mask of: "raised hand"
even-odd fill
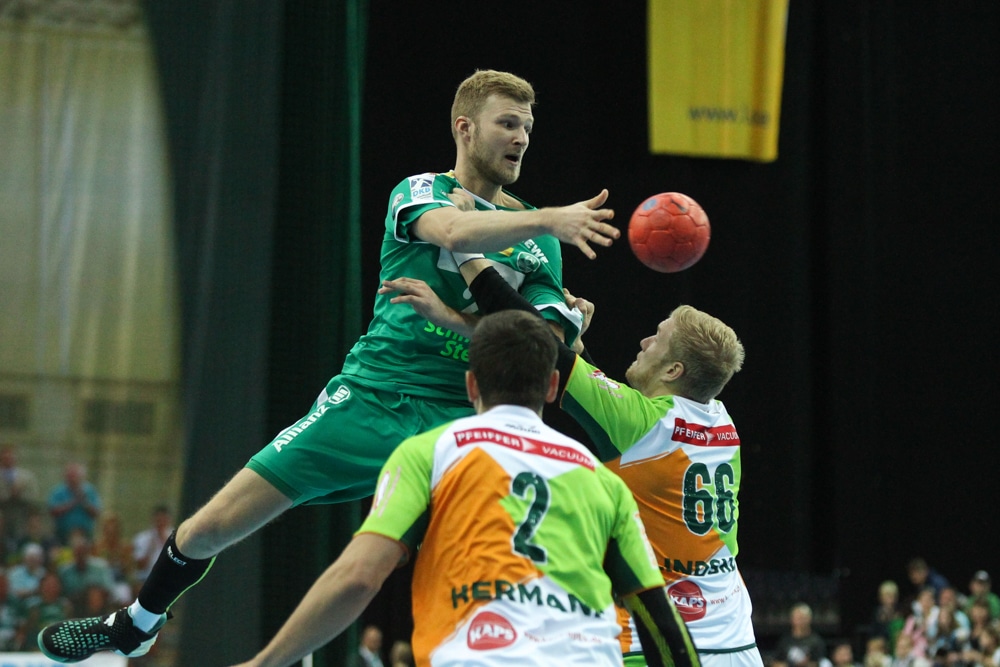
[[[550,216],[550,233],[562,242],[575,245],[590,259],[596,258],[596,252],[590,247],[591,243],[607,247],[620,237],[620,230],[604,221],[613,219],[614,213],[613,209],[601,208],[608,200],[608,192],[605,188],[601,193],[593,198],[567,206],[542,209]]]

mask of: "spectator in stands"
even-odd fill
[[[970,667],[1000,667],[1000,629],[994,623],[986,626],[976,641],[967,651],[963,657]]]
[[[913,587],[912,592],[912,599],[906,601],[908,604],[914,602],[922,590],[930,586],[934,591],[935,604],[937,601],[937,597],[941,589],[950,586],[950,582],[942,575],[930,566],[924,558],[920,557],[915,557],[910,560],[907,565],[907,569],[908,577]]]
[[[72,617],[72,606],[70,602],[63,594],[60,579],[55,573],[46,572],[41,581],[38,595],[33,596],[25,602],[24,620],[18,630],[16,643],[20,650],[33,650],[36,636],[41,629],[51,623],[67,619]]]
[[[389,656],[389,667],[413,667],[413,656],[411,644],[407,641],[397,640],[392,645]]]
[[[18,465],[16,446],[12,443],[5,443],[0,446],[0,511],[6,518],[8,530],[15,540],[22,534],[26,518],[29,513],[39,508],[40,497],[37,479],[34,473]]]
[[[904,632],[900,632],[897,638],[894,652],[894,656],[889,667],[931,667],[931,661],[915,653],[912,637]]]
[[[134,536],[132,543],[132,556],[135,567],[133,578],[136,590],[140,587],[149,575],[152,566],[173,530],[172,514],[166,505],[158,505],[152,509],[150,526]]]
[[[23,548],[21,562],[10,568],[7,575],[10,587],[10,593],[21,601],[38,594],[42,578],[46,572],[44,561],[44,553],[42,548],[39,544],[30,543]]]
[[[773,667],[818,667],[826,658],[826,647],[824,639],[812,629],[812,610],[806,603],[798,603],[791,608],[789,617],[790,629],[779,639],[775,649]]]
[[[970,622],[969,651],[978,659],[983,646],[985,636],[990,631],[991,627],[995,627],[990,615],[990,609],[987,601],[983,599],[979,599],[974,601],[972,605],[968,610],[968,614]]]
[[[383,663],[381,659],[381,649],[383,638],[383,633],[379,627],[372,625],[368,625],[363,629],[360,643],[354,665],[358,667],[383,667]]]
[[[950,605],[939,605],[936,633],[930,640],[928,655],[936,664],[953,665],[961,660],[962,655],[968,648],[969,628],[961,624],[956,614],[962,613]]]
[[[134,597],[131,583],[134,569],[132,546],[124,537],[120,516],[114,511],[104,511],[99,520],[99,528],[98,535],[93,548],[93,555],[105,560],[111,569],[115,585],[115,592],[111,599],[126,604]]]
[[[18,552],[22,554],[25,546],[32,543],[39,545],[43,550],[43,562],[47,566],[51,563],[55,552],[59,545],[49,525],[48,517],[41,509],[32,512],[27,516],[24,533],[18,541]]]
[[[75,529],[82,529],[89,540],[93,540],[95,524],[102,508],[101,500],[95,487],[87,479],[87,468],[82,464],[75,461],[66,465],[64,473],[64,480],[53,489],[49,496],[48,507],[54,522],[56,536],[60,543],[65,545],[69,543],[69,534]]]
[[[949,586],[941,590],[939,594],[938,606],[943,611],[948,610],[954,618],[953,622],[955,627],[954,632],[956,640],[962,643],[968,640],[971,625],[968,616],[963,609],[964,605],[964,596],[960,597],[958,593],[954,588]]]
[[[885,638],[887,646],[895,646],[895,640],[905,623],[905,616],[899,602],[899,589],[895,581],[887,580],[881,583],[878,590],[878,604],[873,613],[870,631],[871,635]]]
[[[833,667],[861,667],[855,660],[853,646],[849,640],[844,639],[833,642],[830,654],[830,662]]]
[[[976,600],[984,600],[990,612],[990,619],[995,620],[1000,619],[1000,597],[991,591],[991,577],[985,570],[978,570],[972,577],[969,584],[969,594],[966,604],[966,614]]]
[[[106,590],[109,596],[115,594],[113,574],[110,567],[104,559],[92,555],[92,544],[82,531],[76,531],[71,538],[72,561],[58,569],[58,575],[61,582],[64,595],[73,603],[74,617],[87,615],[82,613],[86,606],[87,587],[97,586]]]
[[[863,667],[889,667],[892,659],[888,652],[888,646],[886,638],[880,635],[875,635],[868,638],[866,645],[866,649],[863,660]]]
[[[931,658],[930,647],[937,634],[937,626],[940,610],[935,602],[936,598],[934,589],[929,586],[921,590],[911,611],[907,618],[901,633],[909,636],[912,642],[911,652],[914,657],[925,658]]]

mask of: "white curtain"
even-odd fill
[[[62,464],[72,459],[88,463],[106,505],[121,510],[129,530],[143,526],[154,503],[176,504],[180,489],[178,304],[170,210],[171,192],[161,105],[151,47],[137,3],[7,3],[0,14],[0,397],[15,405],[27,404],[28,423],[0,424],[0,438],[19,441],[22,464],[35,468],[45,490],[60,480]]]

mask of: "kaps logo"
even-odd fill
[[[706,600],[699,586],[693,582],[685,580],[677,583],[669,587],[668,592],[684,621],[688,622],[700,619],[705,616],[707,605]]]
[[[478,614],[471,622],[467,638],[467,646],[473,650],[488,650],[506,647],[514,643],[517,638],[517,634],[510,622],[502,616],[492,612],[485,611]]]

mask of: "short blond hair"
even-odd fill
[[[522,78],[510,73],[493,70],[478,70],[460,84],[455,95],[451,112],[452,133],[455,134],[455,122],[460,115],[475,119],[491,94],[497,94],[531,106],[535,105],[535,92],[531,84]]]
[[[685,371],[679,382],[687,398],[706,404],[718,395],[729,381],[742,367],[745,355],[744,348],[733,329],[720,320],[689,305],[680,305],[669,315],[674,324],[667,355],[669,361],[680,361],[684,366]]]

